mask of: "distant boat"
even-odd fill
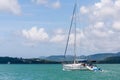
[[[74,48],[74,61],[73,59],[72,63],[67,63],[65,62],[67,61],[63,62],[62,66],[63,64],[63,70],[94,70],[93,67],[95,66],[90,66],[89,64],[82,62],[78,62],[76,55],[76,25],[77,27],[76,23],[77,19],[76,20],[77,16],[77,8],[76,10],[77,6],[77,0],[74,6],[72,17],[70,26],[68,36],[65,50],[64,54],[64,58],[66,58],[66,55],[68,48],[70,37],[70,36],[72,29],[74,29],[74,46],[73,44]],[[74,23],[74,27],[73,28],[73,23]],[[97,67],[96,66],[96,68],[97,68]]]
[[[6,63],[9,64],[11,64],[11,62]]]

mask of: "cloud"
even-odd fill
[[[81,39],[85,37],[83,32],[78,28],[77,27],[76,38],[76,45],[79,46],[80,44]],[[70,35],[69,45],[70,43],[70,45],[74,45],[75,41],[75,33],[73,31]]]
[[[100,0],[102,1],[98,2],[91,6],[82,6],[80,9],[82,14],[86,14],[89,15],[90,19],[91,17],[93,21],[93,18],[99,20],[103,20],[107,19],[109,22],[109,19],[119,19],[120,15],[119,17],[120,11],[120,6],[119,5],[120,1],[118,0]]]
[[[67,32],[61,29],[56,29],[53,34],[56,34],[54,35],[50,38],[50,42],[55,43],[57,43],[60,44],[58,43],[62,44],[66,44],[67,42],[66,43],[68,36],[68,34],[66,33]],[[81,32],[79,28],[77,29],[76,38],[76,42],[78,46],[80,44],[80,40],[83,36],[84,38],[84,33],[82,33],[82,30]],[[74,45],[75,35],[73,32],[71,32],[69,40],[69,45]]]
[[[62,29],[61,28],[53,30],[52,34],[46,32],[44,28],[31,27],[30,29],[23,29],[22,32],[21,30],[19,34],[26,40],[24,44],[27,45],[36,45],[36,43],[41,42],[53,43],[62,44],[66,44],[67,39],[68,35],[69,34],[65,33],[67,32]],[[77,29],[76,40],[77,40],[77,44],[79,44],[80,40],[80,38],[84,37],[84,34],[79,30],[81,29]],[[74,43],[74,38],[75,40],[74,36],[75,38],[73,31],[70,35],[69,45],[73,45]]]
[[[64,34],[65,32],[63,29],[59,28],[60,29],[56,29],[52,32],[54,32],[54,34]]]
[[[57,9],[61,7],[61,4],[59,0],[57,0],[54,2],[47,0],[32,0],[32,2],[37,4],[40,5],[41,5],[45,7]]]
[[[86,28],[85,26],[82,32],[84,33],[84,37],[82,38],[81,39],[81,43],[80,41],[81,45],[80,48],[81,48],[83,53],[86,52],[84,53],[89,53],[106,52],[115,52],[119,51],[120,47],[118,44],[120,43],[119,40],[120,42],[120,31],[119,33],[120,27],[120,7],[119,3],[120,5],[120,0],[100,0],[100,1],[95,3],[92,5],[86,6],[82,6],[80,9],[80,14],[83,16],[81,16],[83,19],[85,15],[86,19],[87,19],[85,23],[87,23]]]
[[[120,21],[116,21],[112,24],[114,25],[112,26],[115,30],[120,31]]]
[[[99,29],[104,27],[104,25],[105,27],[104,22],[96,22],[94,26],[95,28],[99,28]]]
[[[61,5],[59,0],[58,0],[50,5],[52,6],[52,7],[56,9],[60,8],[61,6]]]
[[[88,12],[88,11],[85,6],[83,6],[80,8],[80,12],[83,14],[89,13]]]
[[[31,29],[27,30],[25,29],[21,31],[22,36],[28,40],[34,42],[43,42],[47,40],[48,40],[49,37],[48,36],[47,32],[45,32],[44,28],[42,28],[32,27]]]
[[[48,0],[32,0],[32,2],[36,2],[34,3],[42,5],[47,5],[48,4]]]
[[[64,42],[66,38],[65,39],[65,35],[57,34],[55,36],[51,38],[50,42],[54,42],[57,43],[62,42],[63,43]]]
[[[61,43],[59,42],[63,43],[65,41],[66,37],[65,33],[64,35],[65,32],[61,29],[55,29],[57,30],[53,31],[55,33],[52,33],[56,35],[51,36],[50,42],[55,43]]]
[[[21,13],[21,6],[19,5],[18,0],[0,0],[0,11],[3,11],[12,13],[16,15],[20,15]]]

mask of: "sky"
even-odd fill
[[[0,0],[0,56],[22,57],[28,58],[44,56],[57,55],[63,55],[65,49],[68,33],[69,28],[72,14],[74,3],[75,5],[75,0]],[[77,55],[87,55],[99,53],[108,53],[110,52],[115,53],[120,51],[120,14],[120,0],[77,0],[78,5],[77,8],[77,14],[77,18],[80,18],[76,21],[80,24],[77,25],[77,36],[76,40],[77,46]],[[74,33],[73,35],[73,31],[70,36],[69,47],[67,52],[68,56],[73,54]]]

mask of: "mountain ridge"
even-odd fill
[[[109,57],[113,57],[120,56],[120,52],[116,52],[118,53],[102,53],[94,54],[86,56],[85,55],[77,56],[78,59],[85,59],[90,60],[93,61],[91,60],[95,61],[93,60],[98,61],[100,61],[105,59]],[[64,60],[71,61],[74,59],[74,56],[70,55],[67,55],[65,60],[64,58],[64,55],[53,55],[49,56],[44,58],[44,59],[53,61],[57,61],[60,62]]]

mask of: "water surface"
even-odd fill
[[[120,64],[99,64],[98,66],[102,68],[105,71],[101,72],[85,71],[63,71],[62,69],[62,65],[58,64],[35,64],[37,65],[33,64],[9,64],[11,65],[5,64],[0,64],[0,80],[120,80]]]

